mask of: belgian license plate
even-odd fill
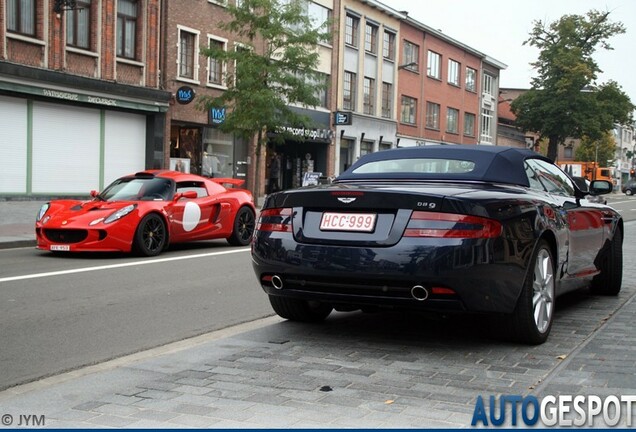
[[[320,230],[325,231],[341,231],[364,232],[372,232],[375,228],[375,224],[377,215],[372,213],[348,213],[324,212],[322,215],[320,225]]]
[[[51,251],[70,251],[70,246],[68,245],[51,245],[50,248]]]

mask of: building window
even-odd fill
[[[447,119],[446,130],[447,132],[457,134],[459,129],[458,130],[459,110],[452,108],[447,108]]]
[[[565,147],[564,150],[564,157],[570,159],[574,158],[573,157],[573,148],[571,147]]]
[[[364,91],[363,110],[364,114],[375,115],[375,80],[371,78],[365,77],[363,85]]]
[[[382,112],[381,114],[383,118],[392,118],[392,107],[393,103],[392,102],[393,88],[392,84],[384,82],[382,85]]]
[[[209,71],[208,76],[208,83],[210,84],[222,86],[223,84],[223,62],[215,58],[209,57],[209,61],[208,68]],[[226,50],[227,44],[223,41],[213,39],[209,39],[209,45],[210,49],[222,50]]]
[[[493,88],[494,80],[492,76],[484,73],[483,78],[483,92],[486,94],[493,96]]]
[[[358,47],[359,18],[351,15],[347,13],[345,21],[345,42],[346,44],[354,47]]]
[[[330,76],[326,74],[320,74],[320,76],[316,78],[308,78],[312,83],[317,84],[317,88],[315,96],[319,101],[318,106],[325,108],[329,108],[329,100],[328,96],[329,94],[329,90]]]
[[[377,42],[378,26],[368,23],[367,22],[365,29],[365,51],[373,54],[377,54]]]
[[[6,9],[7,31],[12,32],[19,33],[31,36],[36,36],[36,0],[7,0],[6,5]]]
[[[312,24],[312,28],[315,29],[322,28],[324,32],[325,24],[331,19],[331,10],[323,6],[312,1],[307,1],[307,15],[310,20]],[[331,43],[330,36],[326,36],[321,42],[329,44]]]
[[[466,70],[466,77],[465,86],[466,90],[473,92],[476,92],[476,78],[477,72],[474,68],[467,67]]]
[[[66,21],[66,41],[67,45],[84,49],[90,49],[91,4],[91,0],[78,0],[76,3],[76,9],[67,10]]]
[[[464,116],[464,135],[474,137],[475,135],[475,118],[476,118],[475,114],[469,113],[465,113]]]
[[[395,59],[395,34],[388,31],[384,31],[383,48],[383,58],[394,61]]]
[[[448,83],[455,86],[460,86],[460,63],[453,60],[449,59],[448,66]]]
[[[404,40],[403,48],[404,46],[404,60],[405,68],[417,72],[419,69],[419,46]]]
[[[179,31],[179,77],[194,80],[195,78],[195,61],[196,55],[195,50],[197,34],[181,29]]]
[[[414,125],[416,124],[416,118],[417,100],[413,98],[406,96],[402,96],[401,113],[401,122]]]
[[[136,59],[137,22],[138,12],[138,4],[137,0],[118,0],[117,7],[117,56],[132,59]]]
[[[492,136],[492,128],[493,112],[486,109],[482,109],[481,120],[481,137],[480,141],[483,143],[493,143]]]
[[[427,76],[437,79],[441,79],[441,55],[432,51],[428,51]]]
[[[439,130],[440,116],[440,105],[432,102],[427,102],[426,123],[426,127],[429,128]]]
[[[350,72],[344,71],[344,85],[343,104],[343,108],[349,110],[355,110],[355,102],[356,82],[356,74]]]
[[[379,144],[379,151],[382,151],[391,149],[392,147],[391,143],[381,142]]]
[[[373,152],[373,142],[369,141],[362,141],[360,144],[360,156],[363,156],[369,154]]]

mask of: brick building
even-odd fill
[[[466,45],[430,27],[407,16],[401,22],[401,50],[398,94],[399,100],[398,135],[400,147],[437,143],[460,144],[496,144],[497,124],[496,117],[499,74],[505,65]]]
[[[87,195],[91,189],[100,189],[118,176],[138,170],[162,166],[165,122],[165,112],[168,107],[169,93],[160,90],[158,73],[160,0],[78,0],[74,2],[59,0],[3,0],[0,5],[0,145],[5,163],[0,173],[0,195]]]

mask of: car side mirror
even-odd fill
[[[90,196],[94,198],[98,196],[99,194],[99,192],[95,190],[91,190],[90,192]]]
[[[589,190],[590,194],[595,195],[601,195],[611,193],[613,190],[613,183],[609,181],[605,180],[596,180],[591,182]]]
[[[194,199],[198,197],[198,195],[196,191],[185,191],[187,192],[177,193],[175,194],[174,199],[175,202],[181,199],[181,198]]]

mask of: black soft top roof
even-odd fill
[[[348,169],[336,178],[336,182],[355,180],[403,179],[424,180],[462,180],[512,184],[529,187],[529,183],[525,170],[524,161],[530,158],[543,160],[552,163],[550,159],[531,150],[504,146],[476,145],[433,145],[418,147],[400,148],[376,152],[363,156]],[[475,166],[470,172],[454,173],[399,172],[383,173],[355,173],[356,169],[368,163],[385,160],[395,160],[398,159],[450,159],[474,162]]]

